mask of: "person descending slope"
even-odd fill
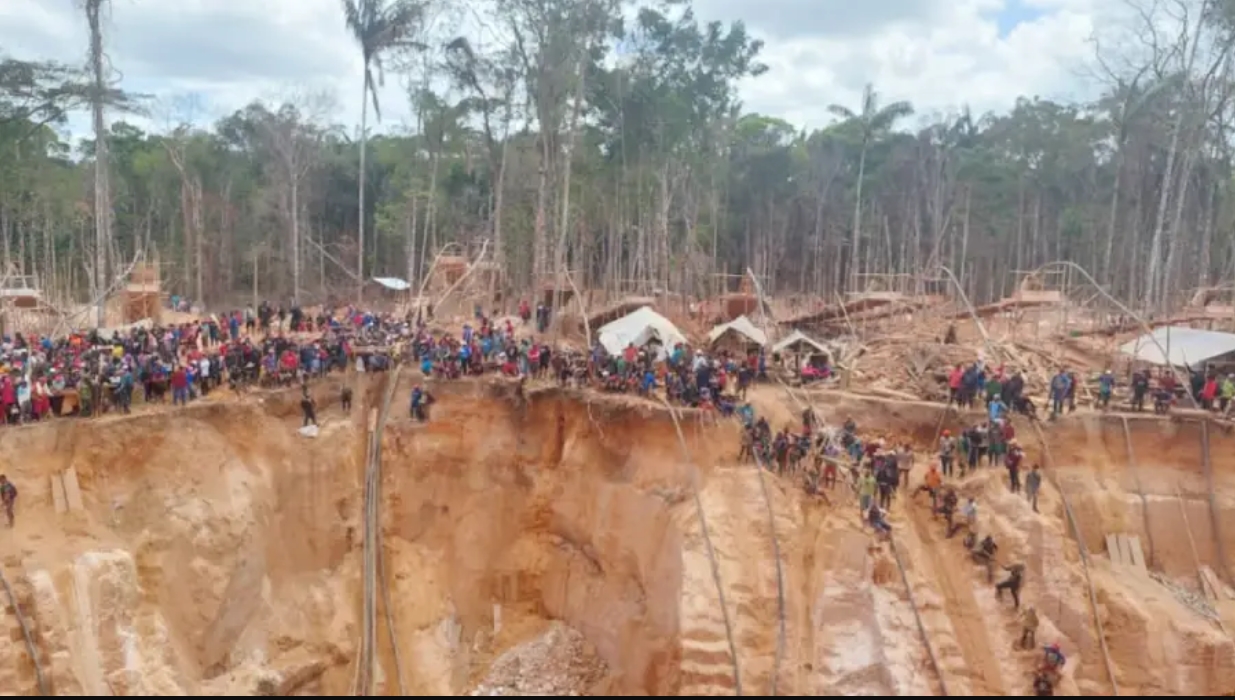
[[[18,494],[14,485],[8,480],[6,475],[0,475],[0,503],[3,507],[8,526],[12,528],[15,520],[14,513],[15,502]]]
[[[1015,608],[1019,610],[1020,595],[1020,591],[1023,585],[1024,569],[1024,565],[1018,563],[1003,568],[1010,573],[1008,578],[995,585],[995,590],[997,599],[1001,599],[1004,590],[1008,590],[1011,594]]]

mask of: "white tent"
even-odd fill
[[[1119,351],[1141,361],[1155,365],[1189,366],[1198,367],[1208,361],[1235,352],[1235,334],[1183,327],[1164,327],[1156,329],[1151,335],[1143,335],[1122,345]]]
[[[831,353],[825,346],[806,335],[800,331],[795,330],[773,346],[773,353],[781,353],[799,344],[803,344],[814,349],[815,352],[825,354],[830,357]]]
[[[766,345],[767,341],[766,334],[752,323],[744,314],[729,322],[715,326],[708,334],[709,344],[713,344],[728,332],[733,332],[760,346]]]
[[[678,343],[687,343],[686,339],[674,324],[648,306],[644,306],[629,314],[602,326],[597,333],[598,340],[609,353],[614,355],[619,354],[630,344],[640,348],[654,340],[658,341],[665,347],[671,347]]]

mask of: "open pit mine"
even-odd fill
[[[0,636],[0,691],[24,695],[735,695],[1027,695],[1042,651],[1017,649],[1021,629],[1015,612],[930,511],[926,495],[898,494],[891,512],[892,542],[879,541],[859,520],[853,492],[843,481],[826,500],[807,496],[796,481],[738,462],[739,427],[648,404],[547,388],[520,395],[512,386],[464,381],[440,386],[430,423],[414,424],[405,413],[410,378],[398,385],[380,437],[380,475],[372,479],[371,415],[386,393],[379,379],[345,417],[329,381],[315,388],[324,425],[316,439],[300,437],[296,394],[270,394],[125,417],[60,421],[0,431],[0,465],[19,490],[14,529],[0,529],[7,635]],[[1020,439],[1048,474],[1037,514],[993,467],[956,483],[962,496],[978,499],[980,529],[998,539],[1000,564],[1023,563],[1028,573],[1022,601],[1039,612],[1038,645],[1058,641],[1068,658],[1058,695],[1202,695],[1235,690],[1230,544],[1235,533],[1235,435],[1195,419],[1086,413],[1034,427],[1018,418]],[[820,394],[812,398],[822,419],[836,425],[851,416],[862,431],[915,445],[917,485],[939,430],[969,420],[937,405]],[[756,404],[776,426],[796,413],[779,389],[762,387]]]

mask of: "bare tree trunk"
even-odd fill
[[[102,0],[86,0],[86,10],[90,34],[90,59],[93,78],[92,117],[95,140],[94,149],[94,193],[95,243],[93,293],[97,298],[96,323],[98,327],[106,327],[106,301],[104,292],[109,285],[107,260],[110,243],[111,208],[109,182],[109,161],[106,128],[104,118],[104,105],[106,81],[101,20]]]
[[[367,110],[369,95],[369,68],[366,64],[362,86],[362,99],[361,130],[359,142],[358,204],[357,239],[357,302],[361,302],[365,283],[365,211],[367,128]]]

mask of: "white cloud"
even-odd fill
[[[766,40],[763,60],[772,70],[741,87],[746,108],[778,116],[804,127],[827,123],[827,104],[856,105],[863,85],[872,82],[886,101],[908,99],[923,113],[950,111],[968,103],[977,112],[1008,109],[1020,95],[1074,100],[1091,96],[1092,86],[1079,76],[1092,51],[1088,40],[1095,28],[1120,7],[1120,0],[878,0],[864,3],[836,0],[695,0],[701,19],[745,20],[754,35]],[[292,89],[331,90],[341,106],[340,122],[359,122],[361,58],[345,28],[338,0],[176,0],[115,0],[107,25],[109,53],[127,88],[165,98],[190,93],[199,97],[196,120],[209,121],[252,101]],[[0,46],[16,57],[82,61],[86,51],[85,14],[70,0],[3,0],[0,4]],[[398,76],[389,76],[381,95],[387,126],[410,122],[412,114]],[[155,110],[154,125],[185,116],[182,108]]]

